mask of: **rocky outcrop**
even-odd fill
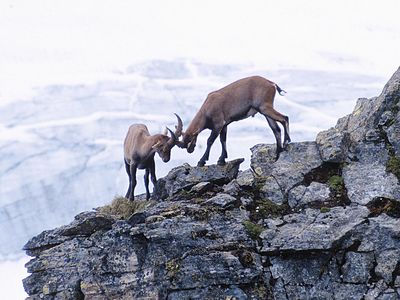
[[[79,214],[71,224],[42,233],[29,241],[24,248],[33,258],[27,265],[30,276],[24,280],[24,286],[31,299],[254,299],[400,299],[400,293],[400,100],[400,68],[388,83],[379,97],[359,100],[353,113],[339,120],[336,126],[319,134],[315,142],[292,143],[275,161],[275,146],[262,144],[252,147],[251,169],[238,172],[241,160],[232,161],[223,166],[193,167],[186,165],[175,168],[165,177],[160,179],[152,201],[142,206],[127,218],[122,219],[110,210],[100,210]]]

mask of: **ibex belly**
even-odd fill
[[[244,119],[245,119],[251,116],[252,118],[257,113],[257,109],[256,111],[253,107],[250,107],[250,108],[240,111],[230,117],[229,123],[234,121],[238,121]]]

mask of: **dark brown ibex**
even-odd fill
[[[182,122],[179,116],[175,114],[178,120],[175,132],[172,132],[168,127],[167,129],[170,133],[171,137],[167,136],[167,131],[163,134],[150,135],[150,134],[146,126],[142,124],[135,124],[130,126],[124,142],[124,158],[125,166],[129,179],[129,187],[125,197],[131,200],[134,200],[134,191],[136,184],[136,173],[137,169],[145,169],[144,181],[146,190],[146,199],[150,199],[149,184],[149,173],[153,184],[155,187],[157,181],[155,171],[155,164],[154,157],[156,152],[164,162],[168,162],[170,158],[171,149],[175,146],[182,132]]]
[[[277,147],[276,151],[277,155],[286,147],[291,140],[289,134],[289,118],[275,110],[273,105],[276,89],[281,96],[283,91],[277,84],[262,77],[258,76],[253,76],[238,80],[216,91],[210,93],[182,136],[182,140],[177,145],[182,148],[186,148],[189,153],[193,152],[196,145],[197,137],[200,132],[205,129],[211,129],[211,134],[207,141],[207,147],[205,153],[199,161],[197,166],[204,166],[209,157],[210,149],[215,140],[219,134],[222,147],[222,153],[218,160],[218,164],[223,165],[227,156],[226,144],[227,126],[232,122],[244,119],[259,113],[265,116],[275,136]],[[282,147],[281,134],[281,130],[277,123],[282,123],[284,130],[284,142]]]

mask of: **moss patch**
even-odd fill
[[[250,213],[250,219],[255,222],[260,220],[263,219],[270,218],[274,218],[282,216],[288,213],[290,209],[288,205],[286,204],[279,205],[275,203],[268,199],[256,199],[248,206],[246,208]]]
[[[400,159],[395,155],[391,155],[386,164],[386,171],[392,173],[400,180]]]
[[[99,212],[117,217],[119,219],[127,219],[134,213],[143,211],[155,203],[152,201],[131,201],[126,198],[121,196],[116,196],[113,200],[111,204],[98,208]]]
[[[177,259],[171,259],[165,263],[165,267],[167,272],[167,275],[171,278],[175,277],[179,271],[180,269],[180,261]]]
[[[256,239],[260,237],[259,236],[264,229],[263,227],[250,221],[245,221],[244,220],[243,225],[247,233],[252,239]]]
[[[321,213],[326,213],[330,212],[330,208],[328,207],[321,207],[320,210]]]
[[[337,175],[333,175],[335,176],[330,177],[328,181],[328,184],[331,190],[335,192],[340,194],[343,192],[344,186],[344,181],[343,177]]]

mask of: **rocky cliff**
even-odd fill
[[[27,265],[30,276],[24,280],[24,286],[31,299],[310,299],[400,299],[400,68],[385,86],[381,95],[371,99],[359,99],[353,113],[340,119],[335,127],[318,134],[315,142],[292,143],[278,160],[274,159],[274,145],[259,144],[252,148],[251,169],[239,172],[240,159],[232,161],[223,166],[192,167],[186,164],[173,169],[166,177],[160,179],[153,200],[149,202],[139,199],[133,204],[117,198],[112,205],[78,215],[71,224],[39,234],[28,242],[24,248],[28,254],[34,257]]]

